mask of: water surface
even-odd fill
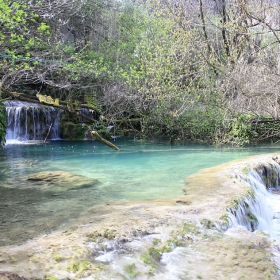
[[[181,195],[185,177],[203,168],[211,167],[219,164],[253,155],[278,152],[279,146],[265,146],[241,148],[222,148],[200,145],[171,145],[165,142],[124,140],[118,138],[114,143],[119,147],[120,151],[113,150],[101,143],[80,141],[56,141],[39,145],[7,145],[0,152],[0,245],[20,243],[39,234],[51,232],[61,226],[67,226],[84,211],[94,205],[116,202],[142,200],[173,197]],[[19,181],[18,178],[43,171],[65,171],[98,179],[100,183],[90,188],[68,190],[63,192],[54,189],[45,190],[37,188],[30,188],[30,183]]]

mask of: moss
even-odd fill
[[[160,239],[155,239],[154,241],[153,239],[153,244],[154,246],[159,244],[161,241]]]
[[[162,253],[160,249],[157,249],[153,247],[150,247],[148,250],[148,255],[151,256],[152,259],[156,261],[160,261],[161,257],[161,253]]]
[[[148,275],[150,276],[153,275],[156,270],[158,264],[161,258],[163,253],[167,253],[172,251],[172,247],[169,241],[167,244],[165,244],[162,246],[158,248],[152,247],[148,248],[148,251],[145,253],[141,255],[141,260],[150,267]]]
[[[179,232],[187,234],[200,234],[201,231],[200,230],[195,224],[191,223],[184,223],[183,227],[179,230]]]
[[[154,276],[156,269],[152,267],[151,267],[148,272],[149,273],[147,273],[149,277]]]
[[[172,232],[170,236],[171,238],[167,240],[167,246],[170,248],[179,247],[177,246],[183,247],[193,241],[193,237],[197,237],[198,236],[202,233],[200,228],[193,223],[184,223],[183,226],[179,227],[177,230]]]
[[[54,257],[54,260],[57,262],[59,262],[63,260],[63,258],[60,254],[56,254]]]
[[[60,279],[54,276],[48,275],[47,274],[44,278],[44,279],[53,280],[58,280]]]
[[[116,231],[114,230],[106,229],[102,232],[98,232],[96,231],[89,233],[87,233],[86,236],[89,240],[89,241],[93,241],[93,242],[97,241],[101,241],[105,238],[111,240],[115,238],[116,236]]]
[[[68,265],[67,270],[67,271],[72,272],[74,273],[78,271],[79,267],[79,265],[78,261],[73,261]]]
[[[141,255],[140,259],[146,264],[150,266],[155,266],[153,257],[148,253],[145,253]]]
[[[180,235],[178,236],[177,236],[174,238],[167,240],[167,243],[170,248],[179,247],[184,247],[186,245],[183,241]]]
[[[172,250],[171,246],[168,244],[169,245],[165,245],[155,250],[156,252],[160,254],[160,259],[161,257],[164,252],[165,253],[171,252]]]
[[[98,240],[102,237],[102,234],[96,231],[88,233],[87,232],[86,237],[87,237],[89,241],[93,241],[94,242]]]
[[[245,190],[244,195],[244,196],[248,196],[252,198],[253,199],[255,199],[255,193],[252,187],[249,187]]]
[[[229,228],[229,218],[227,213],[224,214],[220,217],[218,222],[216,223],[222,228],[220,229],[225,230]]]
[[[48,280],[69,280],[69,278],[65,278],[61,279],[54,276],[49,275],[44,275],[46,276],[42,279],[45,280],[47,279]]]
[[[133,278],[140,274],[140,272],[138,271],[136,271],[136,267],[135,263],[131,263],[133,264],[128,264],[124,266],[124,270],[129,276],[129,277]]]
[[[244,166],[246,167],[242,168],[241,172],[242,170],[242,174],[243,173],[246,175],[250,174],[248,173],[253,169],[248,166]]]
[[[249,219],[250,220],[254,222],[258,222],[258,220],[256,216],[251,213],[247,213],[246,215]]]
[[[200,223],[204,228],[208,229],[212,229],[216,228],[215,223],[212,221],[208,219],[204,219],[200,221]]]
[[[232,198],[228,204],[227,208],[230,209],[236,209],[234,210],[238,209],[239,205],[239,200],[236,198],[233,199]]]
[[[111,240],[115,238],[116,236],[116,231],[114,230],[105,229],[103,233],[103,237],[108,239]]]
[[[76,276],[81,276],[86,272],[94,273],[96,271],[96,267],[88,260],[80,260],[76,259],[71,262],[67,268],[67,271],[71,272],[76,274]]]

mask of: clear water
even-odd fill
[[[60,227],[68,225],[85,210],[95,205],[119,201],[148,200],[152,199],[173,197],[183,194],[184,178],[203,168],[211,167],[219,164],[253,155],[275,152],[279,151],[279,146],[265,146],[242,148],[221,148],[199,145],[171,145],[165,142],[125,140],[117,139],[114,143],[119,147],[120,151],[113,150],[101,143],[93,142],[55,141],[47,144],[35,145],[7,145],[0,152],[0,245],[12,244],[24,241],[39,234],[47,233]],[[30,189],[28,181],[24,183],[16,179],[31,174],[43,171],[66,171],[98,179],[100,183],[90,188],[57,192],[53,189],[48,190]]]

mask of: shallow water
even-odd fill
[[[198,171],[198,170],[248,156],[278,151],[279,147],[275,146],[266,146],[232,149],[219,148],[200,145],[172,145],[163,142],[126,140],[118,139],[114,142],[121,150],[115,151],[97,142],[87,142],[55,141],[47,144],[35,145],[7,145],[0,152],[0,246],[22,242],[39,234],[51,232],[61,226],[67,226],[74,219],[91,206],[118,201],[142,200],[173,197],[181,195],[185,177]],[[98,179],[100,183],[96,186],[88,188],[58,192],[54,189],[46,190],[30,188],[30,183],[16,180],[17,178],[42,171],[66,171]]]

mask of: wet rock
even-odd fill
[[[32,174],[28,176],[19,178],[16,180],[24,183],[28,183],[28,186],[31,187],[48,188],[46,189],[53,188],[60,190],[77,189],[91,187],[98,183],[98,179],[90,178],[85,176],[63,171],[54,171],[52,172],[44,172]]]

